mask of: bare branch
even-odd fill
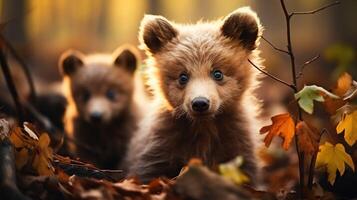
[[[274,49],[280,52],[284,53],[289,54],[289,52],[285,50],[278,48],[263,36],[260,37],[266,42]]]
[[[33,79],[28,65],[26,63],[19,55],[9,41],[8,42],[4,36],[0,34],[0,40],[9,51],[10,53],[13,57],[20,65],[24,72],[28,83],[30,88],[30,99],[34,101],[36,100],[36,92]]]
[[[325,5],[321,7],[311,11],[299,12],[292,12],[289,16],[291,17],[295,15],[303,15],[314,14],[330,7],[337,5],[341,3],[340,1],[336,1],[334,2],[333,2],[329,4]]]
[[[280,0],[281,6],[283,10],[285,18],[286,24],[286,30],[287,48],[289,53],[290,59],[291,69],[293,84],[294,91],[296,94],[298,90],[298,86],[296,76],[296,69],[294,51],[293,53],[291,38],[291,29],[290,24],[291,16],[288,11],[285,4],[284,0]],[[305,182],[304,177],[305,172],[304,165],[304,154],[300,152],[298,143],[299,139],[300,139],[298,135],[297,135],[295,139],[295,143],[296,151],[298,156],[299,164],[299,172],[300,198],[303,199],[304,193]],[[298,120],[302,121],[302,114],[301,110],[299,106],[297,106],[298,114]]]
[[[300,67],[300,71],[296,77],[296,79],[298,79],[303,75],[303,71],[306,66],[312,63],[318,59],[319,57],[320,59],[320,54],[317,55],[307,61]]]
[[[266,71],[261,69],[261,68],[256,65],[249,59],[248,60],[248,61],[251,65],[264,74],[276,81],[282,83],[282,84],[287,86],[294,90],[295,90],[295,86],[292,85],[280,79]]]
[[[23,107],[21,103],[20,98],[12,77],[7,60],[5,54],[3,50],[3,45],[1,45],[0,48],[0,63],[5,80],[10,93],[15,105],[15,107],[17,114],[20,125],[21,124],[24,122],[24,112]]]

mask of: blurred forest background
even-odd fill
[[[111,52],[121,44],[130,43],[137,45],[137,34],[140,21],[145,13],[165,16],[169,19],[181,23],[193,23],[200,19],[207,20],[213,20],[226,15],[240,6],[251,6],[258,14],[265,29],[264,36],[278,47],[285,48],[286,42],[285,24],[283,14],[278,0],[129,0],[75,0],[0,0],[0,21],[7,24],[1,30],[3,34],[14,46],[18,52],[30,66],[32,74],[36,77],[36,87],[41,87],[41,85],[60,81],[57,64],[60,54],[68,48],[77,49],[85,53],[100,52]],[[357,28],[356,24],[357,16],[357,0],[342,0],[340,5],[325,10],[315,15],[298,16],[292,20],[292,30],[293,48],[296,53],[297,63],[302,64],[317,54],[321,55],[320,59],[307,67],[303,78],[305,83],[314,83],[330,89],[341,72],[347,71],[357,78],[356,50],[357,44]],[[274,50],[265,42],[261,41],[262,55],[268,70],[286,80],[290,81],[289,57]],[[261,94],[267,104],[282,101],[288,89],[266,78]],[[311,10],[331,2],[327,0],[288,0],[287,4],[290,11],[304,11]]]

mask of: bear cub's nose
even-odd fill
[[[94,112],[90,114],[90,117],[91,121],[97,123],[101,122],[102,118],[102,113],[100,112]]]
[[[197,112],[203,112],[207,111],[209,107],[209,103],[210,103],[208,99],[204,97],[197,97],[193,99],[191,103],[192,105],[192,109]]]

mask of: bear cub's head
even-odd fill
[[[70,102],[74,104],[79,117],[90,123],[101,124],[109,123],[128,109],[134,92],[134,74],[138,61],[137,54],[134,48],[128,46],[119,48],[111,54],[92,54],[86,55],[76,50],[68,50],[62,54],[59,63],[60,70],[65,79],[68,83],[66,87]]]
[[[248,6],[236,10],[221,20],[209,22],[199,22],[195,24],[187,25],[176,24],[161,16],[146,15],[141,24],[139,38],[141,42],[141,47],[147,52],[149,65],[152,69],[148,77],[153,79],[151,86],[155,93],[159,93],[167,101],[166,105],[178,116],[184,116],[194,119],[212,118],[221,113],[225,113],[238,105],[247,90],[251,91],[258,83],[258,74],[248,61],[248,58],[259,65],[259,53],[256,49],[259,44],[259,38],[262,33],[262,28],[258,17]]]

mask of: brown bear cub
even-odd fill
[[[161,16],[146,15],[142,21],[139,35],[141,43],[148,56],[148,83],[152,89],[155,96],[153,112],[144,119],[137,133],[133,138],[127,160],[131,163],[129,171],[129,176],[138,176],[144,183],[158,176],[174,177],[178,175],[182,167],[193,157],[202,159],[203,163],[213,168],[220,163],[230,161],[240,154],[245,159],[242,168],[254,183],[258,169],[255,154],[256,146],[254,137],[258,134],[259,122],[258,117],[260,105],[253,92],[259,84],[259,73],[249,64],[248,59],[258,65],[262,64],[257,48],[262,30],[258,17],[250,8],[244,7],[233,12],[222,20],[211,22],[202,22],[192,25],[181,25],[173,23]]]
[[[118,167],[126,153],[131,136],[136,129],[138,117],[137,112],[137,108],[133,98],[135,87],[135,77],[134,73],[137,66],[138,59],[134,49],[130,46],[120,48],[112,54],[95,54],[85,55],[80,52],[73,50],[69,50],[61,55],[59,66],[64,78],[64,88],[68,102],[64,121],[67,134],[74,142],[69,141],[69,151],[73,153],[81,159],[92,163],[101,168],[113,169]]]

